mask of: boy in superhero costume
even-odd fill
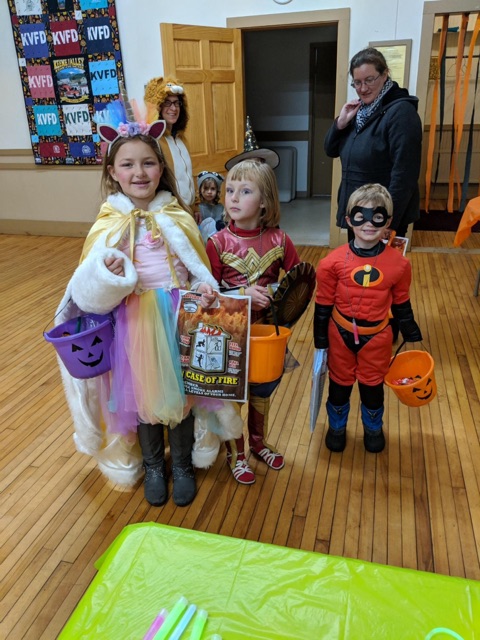
[[[381,241],[385,231],[391,223],[393,211],[392,199],[387,190],[379,184],[367,184],[358,189],[349,197],[346,220],[355,235],[352,241],[335,249],[319,263],[317,270],[317,288],[314,321],[314,341],[316,349],[328,349],[329,391],[326,406],[329,423],[325,445],[333,452],[342,452],[346,445],[346,429],[350,406],[350,398],[354,383],[358,381],[361,404],[361,416],[364,429],[364,444],[366,451],[380,453],[386,445],[383,431],[384,393],[383,381],[391,358],[392,330],[389,324],[389,309],[397,321],[405,342],[417,342],[422,340],[421,332],[415,320],[410,300],[411,264],[400,252]]]

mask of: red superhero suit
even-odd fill
[[[384,406],[383,380],[390,362],[392,347],[392,331],[388,321],[390,309],[398,324],[405,341],[422,341],[421,332],[414,319],[409,297],[409,289],[411,281],[411,264],[399,251],[380,242],[371,249],[360,249],[351,242],[333,251],[319,263],[317,270],[317,287],[314,324],[315,348],[320,349],[328,348],[328,365],[330,382],[327,409],[330,427],[326,439],[327,447],[334,451],[342,451],[345,446],[345,432],[350,406],[349,402],[353,384],[358,381],[361,400],[362,421],[365,429],[364,440],[367,451],[380,452],[385,444],[382,430]]]
[[[277,228],[266,227],[249,230],[238,229],[232,220],[229,226],[210,237],[206,245],[207,253],[211,263],[213,276],[220,284],[224,292],[240,290],[255,285],[265,286],[278,282],[281,269],[288,271],[300,262],[298,255],[292,242],[285,232]],[[253,452],[261,457],[271,468],[280,469],[283,465],[283,459],[265,440],[268,430],[268,414],[271,395],[279,383],[280,379],[272,383],[250,385],[249,392],[248,423],[249,445]],[[254,481],[253,473],[236,473],[237,459],[244,461],[244,437],[227,443],[228,459],[234,475],[238,481],[247,484]],[[261,319],[262,311],[252,311],[251,318],[252,322]],[[251,480],[243,482],[242,477]]]
[[[337,248],[320,262],[317,271],[317,280],[320,285],[317,289],[316,302],[322,305],[334,305],[333,314],[328,331],[329,346],[328,365],[331,378],[343,386],[353,384],[357,379],[368,386],[382,383],[391,357],[392,334],[388,324],[388,315],[392,304],[402,304],[409,300],[409,289],[411,281],[411,263],[395,249],[382,245],[379,249],[385,248],[375,255],[363,257],[354,253],[348,245]],[[350,347],[351,339],[347,336],[354,333],[352,323],[353,317],[363,344],[356,354]],[[345,341],[338,327],[344,328]]]

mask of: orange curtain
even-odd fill
[[[435,148],[436,132],[437,112],[439,95],[439,87],[441,63],[445,49],[448,24],[448,15],[443,15],[438,58],[438,67],[439,73],[435,78],[433,93],[430,126],[427,156],[426,176],[425,211],[428,212],[430,199],[433,159]]]

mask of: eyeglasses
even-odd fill
[[[362,81],[360,80],[353,80],[350,84],[350,86],[356,89],[360,89],[364,83],[367,87],[373,86],[374,84],[382,74],[378,74],[375,78],[371,77],[369,77]]]
[[[183,105],[183,102],[180,100],[173,101],[166,99],[163,103],[162,107],[169,108],[176,108],[180,109]]]

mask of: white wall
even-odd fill
[[[160,2],[156,0],[116,0],[122,52],[127,86],[131,97],[143,98],[143,86],[152,77],[163,73],[159,23],[166,22],[212,26],[226,26],[226,18],[342,8],[348,6],[345,1],[325,0],[321,4],[316,0],[294,0],[286,5],[280,5],[271,0],[230,0],[226,3],[219,0],[181,0],[176,3]],[[351,17],[350,52],[349,57],[372,41],[396,39],[413,39],[409,90],[414,94],[416,85],[420,34],[423,9],[423,0],[358,0],[352,2]],[[0,149],[31,149],[29,135],[7,1],[0,0],[0,84],[4,89],[4,98],[0,103]],[[457,0],[452,0],[453,11]]]

